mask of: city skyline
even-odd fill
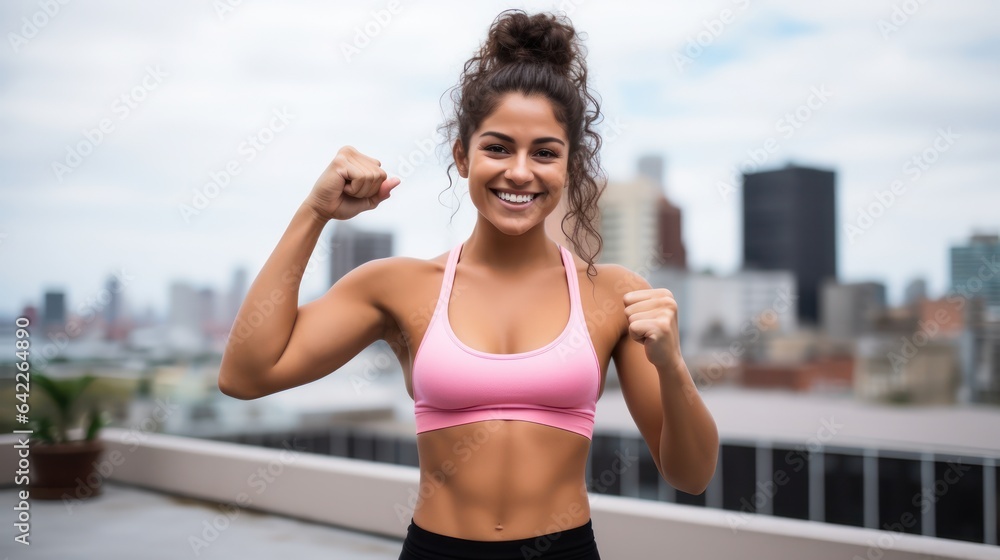
[[[47,289],[40,292],[37,300],[29,301],[16,312],[19,316],[26,308],[33,308],[40,319],[49,313],[48,298],[57,296],[64,320],[73,314],[103,316],[110,314],[131,319],[153,319],[168,322],[173,310],[168,299],[168,305],[160,310],[148,302],[138,302],[122,296],[132,279],[125,270],[106,275],[100,291],[75,302],[71,293],[58,289]],[[949,278],[955,283],[977,275],[973,271],[983,268],[989,273],[996,269],[996,254],[989,253],[996,244],[997,235],[970,234],[969,238],[950,247],[951,258],[948,268]],[[200,292],[209,291],[220,298],[213,312],[222,320],[231,320],[246,294],[249,280],[245,267],[234,267],[227,286],[176,278],[168,279],[164,285],[164,292],[169,293],[178,286]],[[891,307],[908,305],[917,297],[924,297],[930,300],[941,300],[963,294],[968,289],[957,291],[953,283],[939,293],[927,293],[925,279],[915,277],[907,284],[899,302],[890,303],[885,296],[886,284],[876,281],[856,281],[840,279],[836,284],[846,287],[859,284],[877,286],[882,290],[883,304]],[[347,255],[340,259],[318,258],[313,255],[313,267],[304,277],[326,276],[328,286],[345,272],[369,258],[362,255],[353,265],[344,261]],[[394,242],[391,232],[368,230],[360,230],[350,228],[345,235],[384,238],[382,244],[388,246]],[[982,295],[988,305],[997,306],[997,283],[990,278]],[[742,267],[727,274],[720,274],[716,271],[690,270],[692,274],[710,274],[720,278],[736,274],[759,271],[759,267]],[[334,234],[317,244],[318,248],[328,249],[338,242]],[[792,268],[774,268],[776,272],[788,273],[795,277]],[[312,299],[314,295],[300,293],[300,300],[305,301]],[[987,260],[986,253],[994,255],[992,260]],[[654,274],[660,269],[650,269]],[[821,312],[819,319],[824,320]],[[972,257],[965,256],[971,252]]]
[[[48,289],[66,289],[69,307],[102,289],[107,274],[123,269],[136,278],[126,289],[126,300],[165,311],[168,284],[175,279],[221,288],[238,265],[255,276],[313,182],[341,145],[350,144],[374,156],[404,182],[385,205],[350,221],[359,228],[391,231],[399,242],[395,254],[431,259],[469,234],[476,215],[466,194],[450,226],[455,202],[441,164],[433,160],[440,100],[502,4],[492,3],[429,14],[406,5],[379,24],[380,2],[335,9],[311,2],[279,7],[242,5],[221,14],[203,3],[174,4],[148,19],[149,6],[64,6],[31,34],[37,3],[19,2],[0,7],[11,33],[20,34],[0,56],[5,98],[0,258],[18,273],[2,276],[0,314],[13,315]],[[730,273],[740,267],[739,172],[777,168],[789,161],[836,171],[838,269],[842,281],[884,281],[891,305],[900,302],[906,283],[923,276],[932,298],[948,291],[948,250],[978,232],[996,232],[1000,193],[990,185],[1000,170],[991,149],[1000,139],[1000,112],[993,102],[1000,90],[994,62],[1000,50],[983,15],[998,9],[985,1],[958,6],[921,4],[915,14],[896,15],[897,3],[849,3],[818,9],[777,1],[693,6],[631,2],[611,7],[585,1],[527,5],[532,10],[563,7],[588,37],[589,63],[604,115],[602,160],[611,181],[631,179],[642,154],[664,155],[667,197],[685,211],[684,234],[690,268]],[[325,273],[304,281],[301,293],[311,298],[323,292]],[[427,31],[443,24],[452,31],[450,42],[427,41]],[[883,213],[866,220],[857,210],[881,205]],[[97,144],[88,156],[76,149],[90,137]],[[212,182],[220,191],[213,199],[204,195]]]

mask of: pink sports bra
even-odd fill
[[[448,316],[448,304],[463,243],[450,250],[439,298],[413,363],[412,378],[417,433],[486,420],[518,420],[542,424],[573,432],[592,440],[596,403],[599,397],[601,368],[587,328],[579,293],[578,280],[573,258],[567,249],[559,245],[569,287],[571,310],[566,326],[558,337],[541,348],[514,354],[491,354],[474,349],[461,342],[453,331]]]

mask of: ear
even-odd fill
[[[468,177],[468,162],[465,154],[462,148],[460,140],[456,140],[453,146],[453,157],[460,176],[461,177],[467,179]]]

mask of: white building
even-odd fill
[[[678,303],[678,318],[683,354],[693,357],[713,347],[713,341],[730,340],[764,331],[791,332],[797,329],[795,279],[789,271],[744,270],[725,276],[661,268],[652,271],[647,279],[651,286],[670,289]]]

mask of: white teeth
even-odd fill
[[[513,195],[500,191],[496,191],[499,197],[504,200],[510,202],[520,203],[524,203],[532,200],[535,195]]]

